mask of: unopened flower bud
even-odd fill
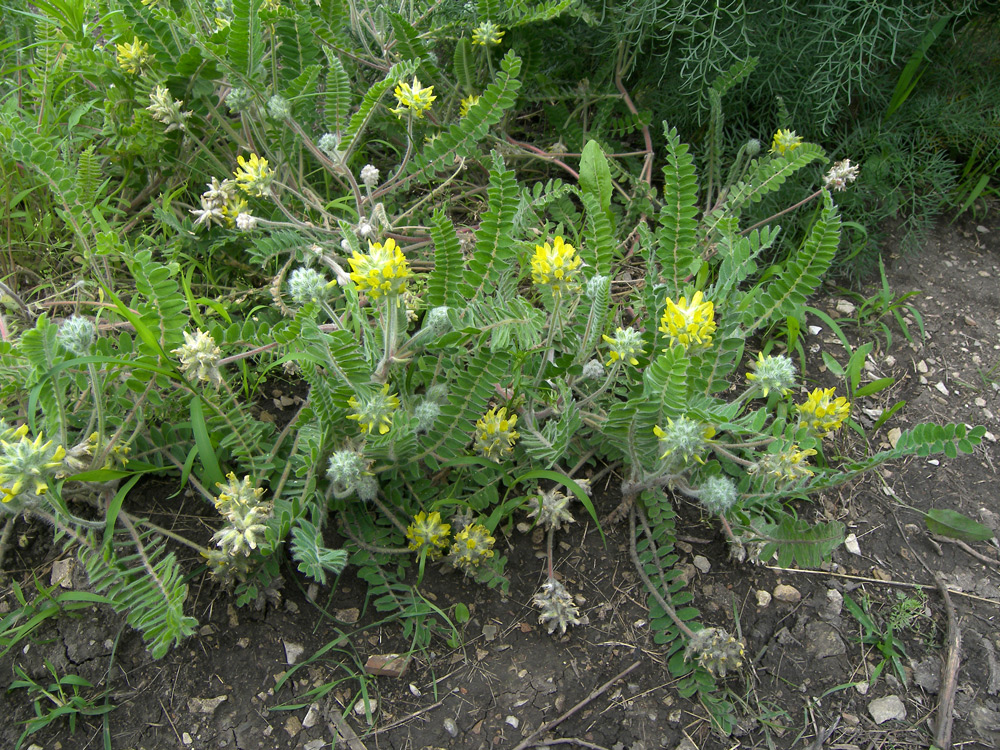
[[[289,278],[288,284],[290,296],[298,305],[304,305],[309,302],[325,300],[327,293],[327,279],[320,273],[308,267],[299,267],[293,271]]]
[[[275,120],[285,120],[291,118],[291,106],[288,100],[277,94],[271,96],[267,103],[268,114]]]
[[[78,356],[86,356],[90,351],[95,339],[96,331],[92,322],[86,318],[78,315],[74,315],[62,323],[57,334],[57,341],[74,354]]]
[[[738,499],[738,491],[733,481],[727,477],[717,476],[707,478],[698,490],[698,498],[702,505],[710,512],[717,515],[725,513],[734,506]]]
[[[435,421],[441,412],[440,405],[435,401],[428,399],[424,399],[414,408],[414,415],[417,420],[416,433],[428,433],[431,429]]]
[[[376,187],[379,181],[379,170],[371,164],[366,164],[361,170],[360,175],[362,183],[369,189],[372,189]]]

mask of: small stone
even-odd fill
[[[456,723],[453,719],[449,718],[445,718],[443,721],[443,727],[448,734],[452,737],[457,737],[458,733],[458,729]]]
[[[979,324],[969,315],[965,315],[964,320],[965,324],[970,327],[975,327]]]
[[[72,575],[75,565],[75,561],[71,558],[67,558],[55,561],[52,565],[50,580],[50,586],[58,585],[63,589],[73,589]]]
[[[837,632],[830,624],[823,622],[813,622],[806,626],[806,640],[807,650],[816,658],[823,658],[841,655],[846,653],[846,645]]]
[[[304,652],[305,648],[301,644],[285,641],[283,642],[286,658],[286,663],[293,666]]]
[[[370,675],[393,677],[397,678],[403,676],[408,667],[409,661],[408,656],[392,653],[391,654],[373,655],[369,656],[365,666],[365,671]]]
[[[684,737],[681,741],[676,747],[675,750],[698,750],[697,746],[689,737]]]
[[[220,704],[228,700],[228,696],[223,695],[212,698],[201,698],[195,697],[188,699],[187,703],[189,712],[193,714],[212,714]]]
[[[809,333],[815,336],[822,332],[823,328],[820,326],[811,325],[813,326],[808,326]]]
[[[357,701],[353,706],[354,713],[360,716],[365,716],[367,711],[374,715],[377,709],[377,700],[374,698],[368,698],[367,700],[363,699]]]
[[[939,466],[941,462],[937,459],[928,459],[927,463],[932,466]]]
[[[790,603],[798,603],[801,599],[801,593],[795,587],[785,584],[778,584],[773,591],[773,597],[779,601]]]
[[[827,590],[826,594],[825,601],[820,607],[818,613],[821,618],[827,620],[834,620],[841,615],[843,604],[843,595],[837,590],[832,588]]]
[[[841,299],[836,302],[836,311],[846,315],[853,315],[856,310],[856,306],[852,303],[846,300]]]
[[[512,715],[508,715],[505,719],[505,723],[515,729],[519,728],[520,721],[517,717]]]
[[[295,716],[293,715],[288,717],[284,725],[284,729],[289,736],[294,738],[301,730],[302,726],[300,720]]]
[[[937,694],[940,689],[940,661],[936,657],[928,656],[914,666],[914,681],[926,692],[930,694]]]
[[[181,738],[183,745],[191,745],[193,741],[191,735],[187,732],[183,732]]]
[[[975,405],[981,408],[985,407],[987,404],[986,400],[981,397],[976,397],[974,400]]]
[[[483,626],[482,630],[482,634],[486,642],[491,642],[496,639],[499,629],[497,625],[493,624],[488,624]]]
[[[863,681],[854,684],[855,690],[861,695],[866,695],[870,687],[869,683],[867,681]]]
[[[311,740],[303,745],[303,750],[322,750],[329,747],[324,739],[315,739]]]
[[[852,554],[860,556],[861,552],[856,534],[852,533],[845,538],[844,543],[846,549]]]
[[[906,707],[898,696],[893,694],[875,700],[870,703],[868,707],[869,712],[876,724],[881,724],[894,719],[902,720],[906,718]]]
[[[302,727],[306,729],[311,728],[317,724],[319,720],[319,705],[313,702],[309,707],[305,716],[302,721]]]
[[[895,448],[902,434],[900,428],[896,427],[890,429],[887,435],[891,448]]]
[[[354,624],[359,620],[360,613],[358,608],[347,608],[343,609],[338,609],[334,611],[334,617],[339,621],[348,624]]]
[[[896,359],[893,355],[889,354],[884,359],[885,364],[890,367],[894,366],[896,363]]]
[[[845,713],[840,714],[846,725],[857,727],[860,722],[860,718],[853,714],[844,712]]]
[[[935,389],[941,393],[946,396],[950,395],[950,392],[946,385],[940,381],[934,385]]]
[[[917,363],[916,368],[920,373],[925,374],[928,372],[928,366],[924,360],[921,360]]]
[[[693,564],[701,573],[706,574],[710,571],[711,565],[710,561],[705,556],[697,555],[693,559]]]
[[[763,608],[767,607],[771,603],[772,599],[772,595],[765,590],[756,590],[757,606]]]

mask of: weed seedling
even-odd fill
[[[858,621],[863,633],[858,642],[876,648],[882,655],[882,659],[872,672],[870,676],[870,686],[874,687],[886,664],[890,664],[905,687],[908,683],[903,666],[903,659],[906,655],[903,645],[894,635],[894,627],[896,623],[891,616],[884,630],[877,624],[872,613],[870,603],[866,598],[861,601],[864,606],[860,606],[849,596],[845,595],[844,603],[851,615]]]

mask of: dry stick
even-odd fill
[[[893,513],[893,518],[900,534],[910,551],[933,578],[943,598],[948,618],[948,638],[946,662],[942,670],[941,679],[940,700],[938,706],[934,746],[940,750],[950,750],[955,696],[960,662],[961,634],[954,607],[950,598],[949,591],[938,573],[930,568],[923,559],[913,548],[904,532],[897,516]]]
[[[627,668],[592,692],[591,694],[560,716],[544,724],[518,744],[513,750],[524,750],[532,744],[535,738],[554,728],[609,690],[614,684],[625,677],[640,666],[641,661],[636,661]]]
[[[972,556],[985,563],[1000,566],[1000,560],[989,557],[979,552],[963,541],[959,539],[954,539],[932,533],[931,538],[938,542],[944,542],[954,544],[958,546]]]
[[[350,750],[367,750],[366,746],[362,743],[358,736],[350,726],[346,722],[341,712],[337,708],[332,708],[330,713],[332,721],[328,726],[334,736],[338,736],[347,742]]]

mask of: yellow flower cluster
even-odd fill
[[[435,559],[441,556],[448,545],[448,537],[451,531],[450,526],[442,521],[440,513],[435,511],[429,514],[423,511],[417,513],[406,531],[406,537],[409,541],[408,548],[413,551],[426,550],[428,559]]]
[[[494,555],[493,548],[496,539],[490,535],[488,529],[483,525],[470,523],[455,535],[455,540],[450,551],[453,565],[457,568],[469,569],[477,566]]]
[[[62,445],[54,445],[52,440],[44,441],[42,434],[37,435],[34,440],[30,440],[28,425],[15,428],[4,425],[0,435],[0,491],[3,503],[9,503],[31,490],[36,497],[45,495],[49,488],[48,482],[57,470],[61,468],[66,452]],[[23,501],[31,501],[23,497]]]
[[[467,116],[470,108],[478,103],[480,99],[480,97],[476,95],[469,95],[461,100],[459,112],[461,117],[463,118]]]
[[[132,43],[116,44],[117,55],[116,60],[121,70],[130,75],[139,76],[149,68],[152,57],[149,52],[149,45],[141,41],[135,36]]]
[[[472,41],[474,45],[487,46],[495,46],[500,43],[505,33],[493,22],[487,20],[479,24],[472,34]]]
[[[433,87],[421,87],[419,80],[414,76],[412,85],[404,81],[399,83],[394,92],[399,106],[390,110],[401,118],[404,114],[409,113],[418,118],[422,118],[424,112],[430,109],[432,103],[437,97],[433,95]]]
[[[354,271],[349,275],[359,292],[367,292],[372,299],[378,299],[383,296],[396,295],[397,306],[401,302],[400,297],[406,290],[407,280],[412,275],[405,257],[393,239],[389,238],[383,243],[369,243],[369,252],[363,255],[355,251],[348,261]]]
[[[394,412],[399,409],[400,403],[397,394],[389,394],[389,384],[385,384],[381,391],[359,400],[357,396],[351,396],[347,403],[354,409],[354,413],[347,415],[348,419],[358,421],[362,433],[372,433],[377,428],[379,434],[386,434],[391,429]]]
[[[477,421],[474,447],[476,451],[488,459],[498,463],[513,452],[513,447],[520,434],[513,429],[518,417],[512,413],[509,417],[505,407],[498,410],[491,409]]]
[[[811,392],[804,403],[797,405],[797,409],[802,423],[819,436],[823,437],[840,428],[850,414],[851,404],[844,397],[832,398],[835,388],[823,389],[816,388]]]
[[[817,451],[813,449],[801,450],[797,444],[793,444],[786,450],[775,453],[769,453],[762,457],[760,461],[749,468],[751,474],[766,474],[780,481],[793,481],[810,477],[814,474],[808,462],[811,456],[817,455]]]
[[[613,338],[602,334],[602,339],[610,345],[608,366],[618,361],[626,362],[636,367],[639,363],[637,356],[646,355],[642,345],[642,338],[641,333],[632,328],[624,328],[618,327]]]
[[[234,173],[237,185],[248,195],[261,197],[266,195],[275,174],[273,170],[269,168],[267,160],[259,157],[255,153],[251,153],[249,160],[245,159],[242,155],[237,158],[239,167]]]
[[[802,144],[802,138],[798,136],[795,132],[787,129],[779,129],[774,135],[771,148],[771,152],[784,156],[789,154]]]
[[[580,288],[577,279],[582,263],[580,256],[572,245],[566,244],[561,236],[556,236],[551,244],[547,242],[543,245],[536,245],[535,252],[531,260],[532,281],[537,285],[550,287],[557,298],[564,292],[573,292]]]
[[[689,303],[686,297],[682,297],[676,302],[668,298],[660,323],[659,330],[670,338],[671,347],[678,345],[688,349],[694,346],[709,346],[717,327],[714,315],[714,303],[704,300],[702,291],[696,291]]]

